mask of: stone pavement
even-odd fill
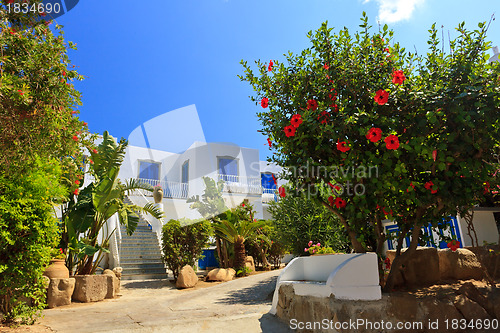
[[[267,313],[270,309],[272,296],[277,277],[282,270],[276,270],[246,277],[196,290],[177,290],[166,281],[122,281],[121,298],[95,303],[75,303],[69,306],[44,310],[44,317],[38,323],[38,328],[46,327],[54,332],[202,332],[237,332],[241,333],[252,332],[292,332],[286,325],[273,316]]]

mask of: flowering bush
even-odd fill
[[[304,252],[306,252],[312,255],[317,254],[333,254],[336,252],[330,247],[322,247],[320,243],[314,244],[313,245],[313,241],[309,241],[308,246],[310,247],[308,248],[304,248]]]
[[[285,54],[286,62],[274,61],[273,71],[268,71],[265,63],[257,62],[259,75],[255,75],[247,62],[242,62],[245,72],[241,79],[249,82],[257,93],[254,102],[267,98],[266,109],[258,113],[262,126],[262,133],[273,142],[271,160],[287,170],[284,176],[299,191],[304,191],[313,196],[338,217],[348,234],[354,250],[362,253],[368,249],[367,232],[376,240],[375,250],[381,255],[386,237],[381,221],[387,217],[393,219],[401,229],[398,241],[399,249],[407,235],[412,239],[409,249],[402,254],[398,250],[385,289],[392,290],[394,275],[416,250],[422,226],[431,223],[435,225],[444,218],[465,212],[476,204],[486,182],[499,183],[493,173],[499,166],[495,155],[498,151],[500,94],[498,87],[500,65],[487,62],[486,24],[480,23],[477,30],[469,31],[461,23],[458,27],[459,37],[450,42],[450,55],[444,52],[434,26],[430,29],[429,50],[424,58],[408,52],[393,40],[393,32],[386,26],[371,34],[367,17],[362,17],[361,31],[352,36],[346,28],[335,35],[324,23],[317,32],[308,32],[312,47],[297,55]],[[376,166],[376,175],[366,172]],[[293,125],[299,117],[301,121],[297,128]],[[333,188],[339,185],[344,190],[338,191]]]

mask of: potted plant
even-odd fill
[[[65,260],[66,256],[62,248],[57,249],[52,249],[52,258],[49,264],[43,274],[44,275],[50,278],[69,278],[69,271],[65,264]]]

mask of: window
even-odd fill
[[[144,179],[159,180],[160,170],[160,163],[154,162],[143,161],[139,161],[139,176],[138,178]]]
[[[189,177],[189,161],[187,161],[182,165],[181,174],[181,182],[184,183],[188,183]]]
[[[237,180],[238,172],[238,163],[236,159],[232,158],[219,158],[218,161],[218,166],[219,175],[221,175],[220,179],[224,180],[225,181],[230,181],[234,182]]]
[[[263,189],[266,190],[272,190],[276,189],[276,185],[273,179],[273,174],[271,173],[261,173],[261,184]]]

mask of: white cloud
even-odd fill
[[[413,12],[417,6],[421,5],[426,0],[375,0],[379,6],[378,19],[383,23],[394,23],[400,21],[407,20],[411,17]],[[364,3],[371,1],[372,0],[365,0]]]

